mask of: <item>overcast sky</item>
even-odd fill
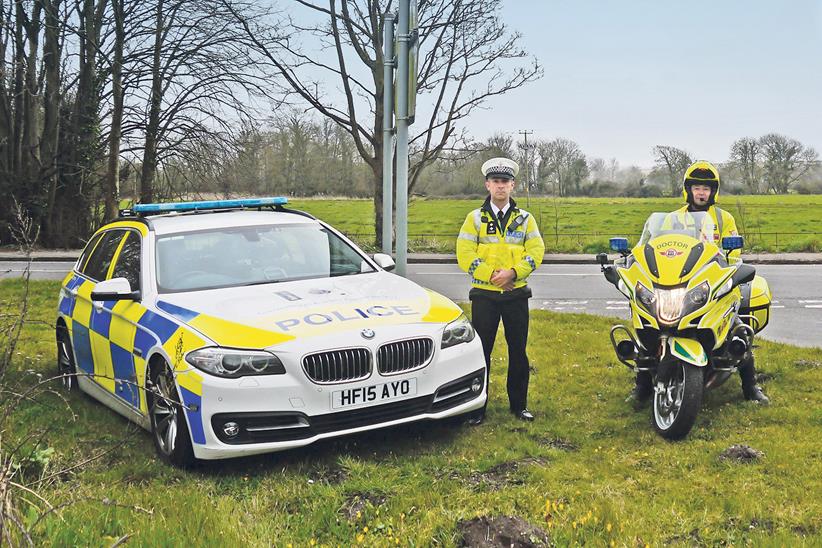
[[[822,152],[822,0],[556,1],[505,0],[502,14],[510,28],[523,33],[523,44],[545,67],[545,77],[529,86],[493,100],[491,110],[475,113],[467,123],[470,132],[480,139],[498,130],[510,132],[530,128],[538,139],[565,137],[575,140],[589,157],[616,158],[622,166],[633,164],[648,168],[653,164],[651,149],[656,143],[677,146],[690,152],[694,157],[725,162],[732,141],[742,136],[758,136],[773,131],[789,135]]]

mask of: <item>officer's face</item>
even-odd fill
[[[691,189],[695,205],[699,206],[703,206],[707,204],[710,198],[711,188],[707,185],[695,184],[691,186]]]
[[[491,178],[485,180],[486,188],[494,201],[503,202],[508,201],[513,190],[514,186],[514,180],[501,178]]]

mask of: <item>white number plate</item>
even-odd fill
[[[381,403],[393,400],[398,400],[413,396],[417,394],[417,378],[409,378],[380,384],[349,389],[332,392],[332,408],[336,409]]]

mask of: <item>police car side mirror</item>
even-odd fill
[[[132,291],[129,281],[125,278],[119,277],[97,283],[91,293],[91,297],[92,301],[108,301],[131,300],[135,301],[140,299],[140,291]]]
[[[381,253],[377,253],[372,256],[374,260],[377,264],[381,268],[386,271],[393,271],[396,265],[394,261],[391,256]]]

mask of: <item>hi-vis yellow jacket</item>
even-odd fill
[[[721,250],[721,239],[728,236],[737,236],[738,232],[734,217],[728,212],[713,205],[706,210],[714,222],[715,229],[713,236],[714,242]],[[741,250],[734,250],[729,255],[729,260],[733,263],[741,259]],[[680,213],[684,214],[688,212],[688,205],[676,210],[676,213]]]
[[[495,270],[502,269],[514,269],[516,273],[514,288],[525,287],[527,277],[542,263],[545,247],[535,219],[530,213],[517,207],[515,202],[511,199],[506,226],[500,227],[487,198],[482,207],[469,213],[460,231],[456,245],[458,265],[471,276],[473,288],[502,292],[501,288],[492,284],[490,280]]]

